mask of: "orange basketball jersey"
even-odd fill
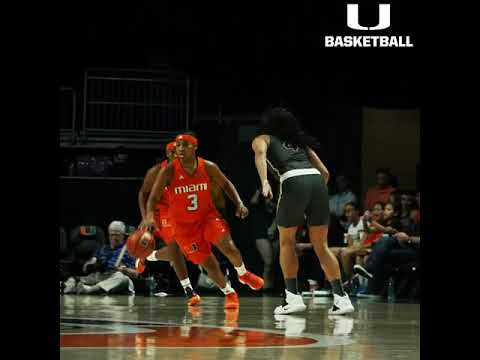
[[[213,204],[210,190],[211,186],[211,182],[207,172],[204,159],[197,157],[197,167],[193,175],[189,175],[184,169],[181,163],[178,159],[173,159],[173,172],[169,187],[169,198],[170,202],[169,213],[176,223],[191,223],[201,221],[211,212],[216,210]]]

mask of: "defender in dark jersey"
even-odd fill
[[[264,114],[262,133],[253,140],[252,147],[255,153],[255,162],[262,185],[262,194],[267,197],[272,198],[272,192],[267,177],[267,163],[278,175],[280,179],[280,193],[277,205],[277,220],[280,238],[280,262],[285,281],[286,293],[285,303],[274,310],[274,314],[286,314],[304,311],[306,307],[301,296],[298,292],[297,285],[298,260],[295,251],[295,236],[298,226],[303,225],[306,216],[310,240],[327,278],[331,283],[334,296],[334,303],[328,314],[344,314],[355,311],[348,296],[343,290],[339,265],[335,257],[328,248],[327,240],[329,216],[329,202],[327,184],[329,176],[328,170],[312,149],[316,147],[318,143],[314,138],[305,134],[302,130],[298,121],[292,113],[282,108],[275,108]]]

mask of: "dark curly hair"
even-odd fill
[[[299,120],[290,111],[285,108],[279,107],[275,107],[266,111],[262,114],[260,131],[258,135],[262,134],[275,136],[295,146],[305,149],[307,146],[313,149],[319,149],[320,145],[316,138],[305,133]]]

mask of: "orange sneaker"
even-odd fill
[[[232,292],[234,293],[227,294],[225,297],[225,304],[224,308],[227,309],[237,309],[239,306],[239,301],[238,296],[236,292]]]
[[[263,287],[264,283],[264,280],[260,277],[256,275],[249,271],[248,271],[243,275],[238,277],[240,283],[248,285],[251,289],[255,290],[259,290]]]
[[[142,273],[145,271],[146,263],[145,264],[145,259],[138,258],[136,262],[136,271],[141,274]]]
[[[187,305],[189,306],[193,306],[197,305],[201,303],[201,299],[199,295],[197,294],[193,294],[187,301]]]

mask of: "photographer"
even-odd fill
[[[98,250],[96,254],[83,265],[83,272],[87,275],[77,279],[70,277],[65,283],[64,293],[90,294],[95,293],[104,292],[108,294],[113,293],[124,293],[135,294],[132,279],[138,278],[138,274],[135,268],[135,258],[125,252],[118,266],[116,264],[126,240],[126,227],[124,223],[120,221],[114,221],[108,226],[110,244],[104,246]]]

